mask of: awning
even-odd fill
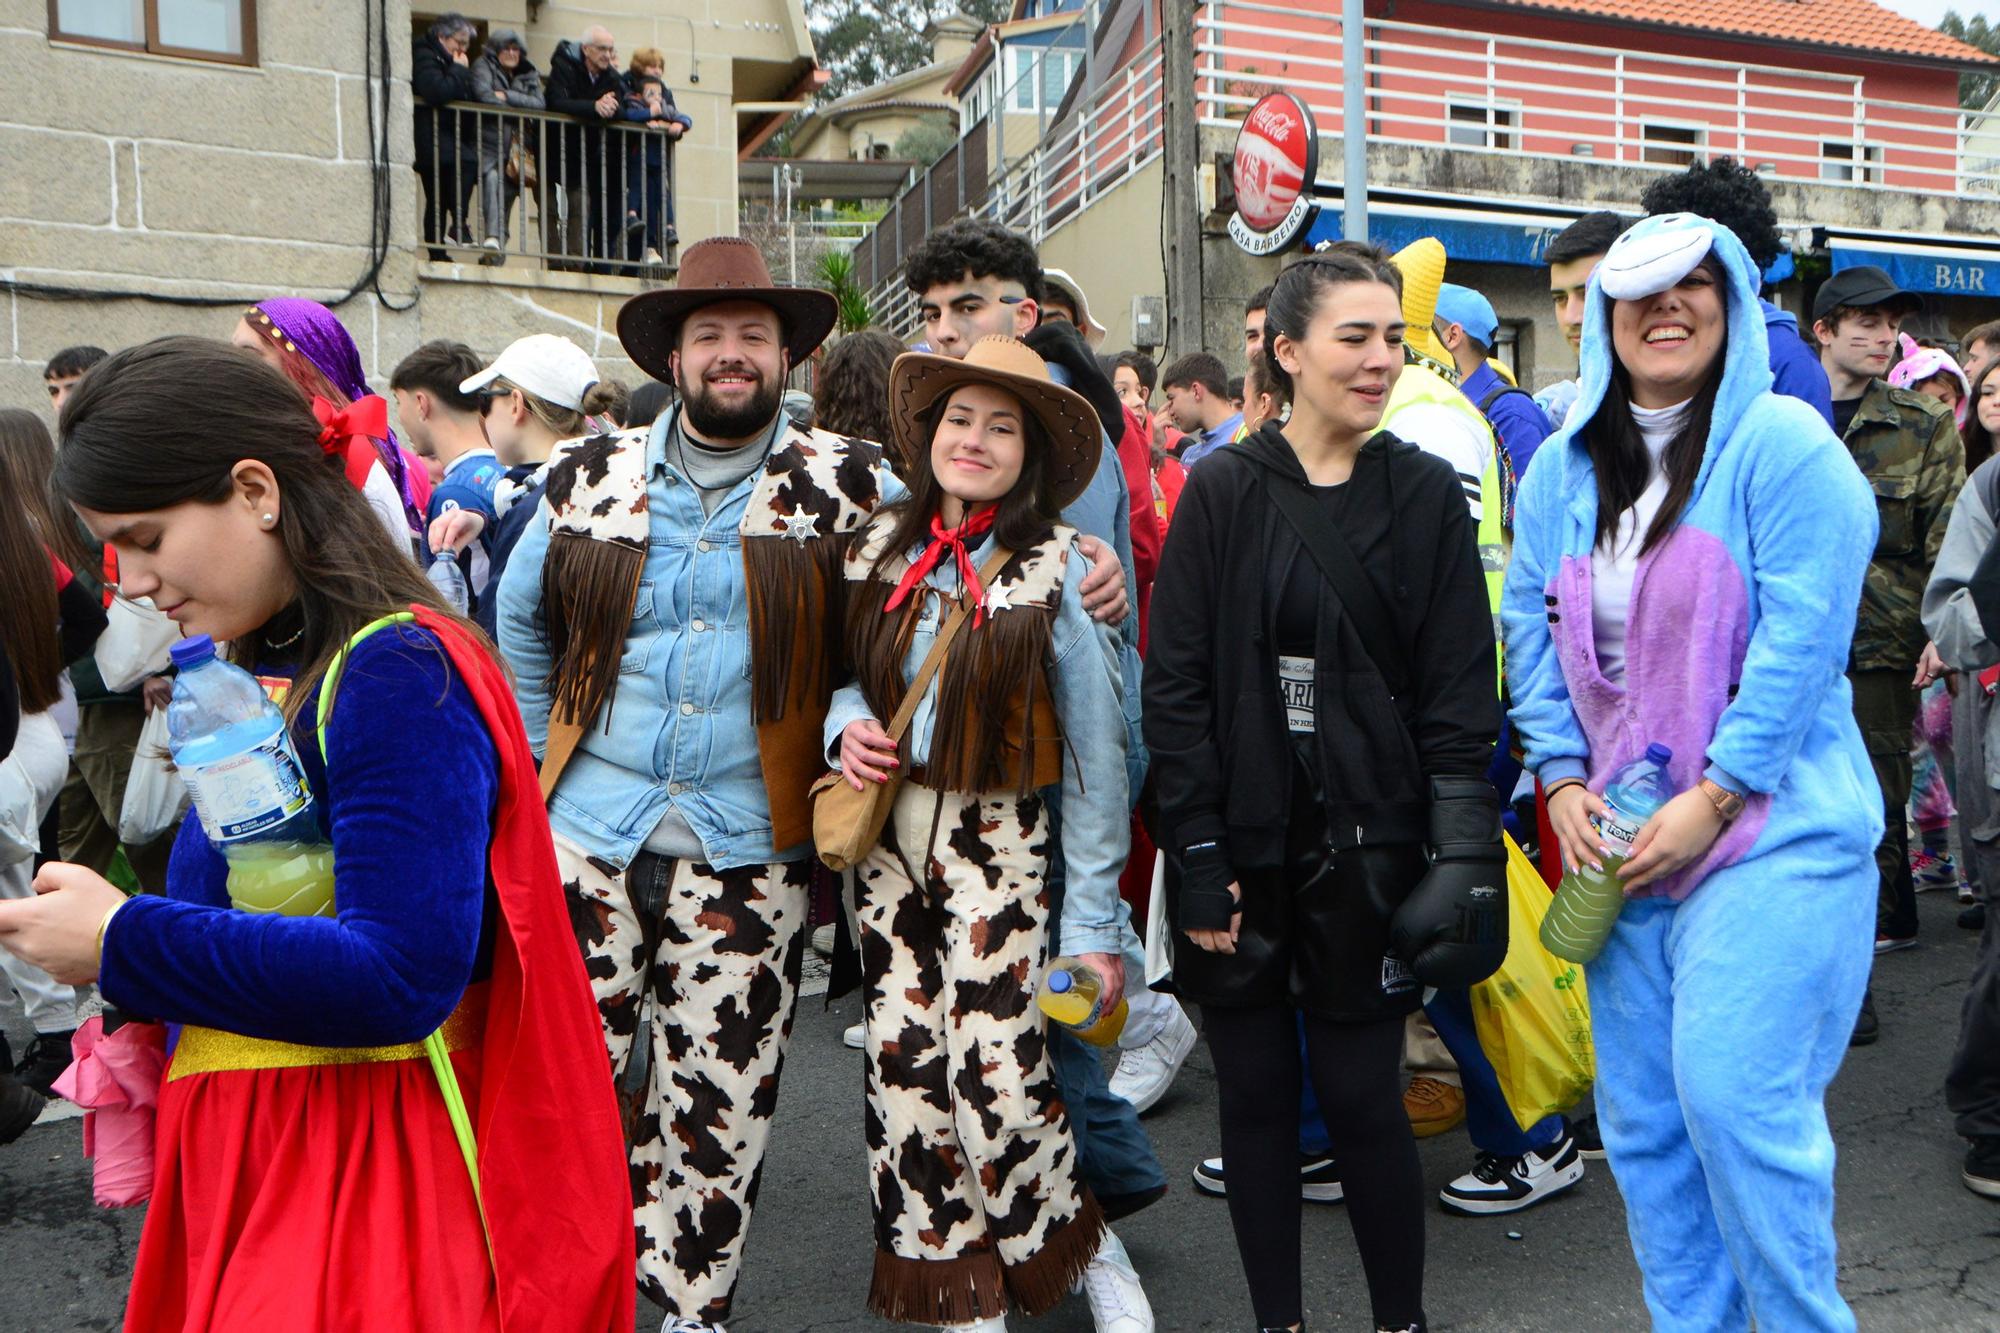
[[[1895,283],[1912,292],[2000,298],[2000,244],[1973,237],[1911,237],[1885,233],[1855,233],[1824,229],[1817,239],[1830,253],[1833,272],[1863,265],[1875,265],[1887,271]]]

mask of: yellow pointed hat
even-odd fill
[[[1405,343],[1424,356],[1445,366],[1454,365],[1450,352],[1437,340],[1433,327],[1439,291],[1444,279],[1447,259],[1445,247],[1437,238],[1425,237],[1414,241],[1391,257],[1402,278],[1401,306],[1406,325]]]

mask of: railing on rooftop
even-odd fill
[[[472,103],[451,103],[439,108],[417,107],[418,117],[436,114],[436,132],[416,164],[422,182],[422,239],[434,259],[441,255],[495,265],[519,260],[549,267],[661,279],[673,269],[676,241],[673,226],[674,138],[656,123],[614,119],[589,123],[560,113]]]

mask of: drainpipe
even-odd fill
[[[1367,208],[1365,52],[1365,23],[1362,0],[1342,0],[1343,72],[1343,238],[1366,243],[1368,237]]]

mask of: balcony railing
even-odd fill
[[[429,145],[419,135],[417,171],[422,179],[422,237],[433,258],[472,250],[485,265],[522,261],[559,269],[660,277],[674,266],[674,138],[657,122],[613,120],[587,122],[561,113],[453,102],[441,108],[417,107],[416,117],[436,116]]]
[[[1863,188],[1942,193],[1995,192],[1994,163],[1971,161],[1963,146],[1983,115],[1958,109],[1954,79],[1940,78],[1935,103],[1895,101],[1866,90],[1862,76],[1704,59],[1658,50],[1629,50],[1372,20],[1365,25],[1369,141],[1502,156],[1579,157],[1668,171],[1713,156],[1730,155],[1772,176]],[[1204,125],[1229,126],[1268,90],[1292,91],[1310,104],[1323,134],[1343,131],[1339,6],[1320,0],[1311,7],[1215,0],[1197,17],[1197,104]]]

